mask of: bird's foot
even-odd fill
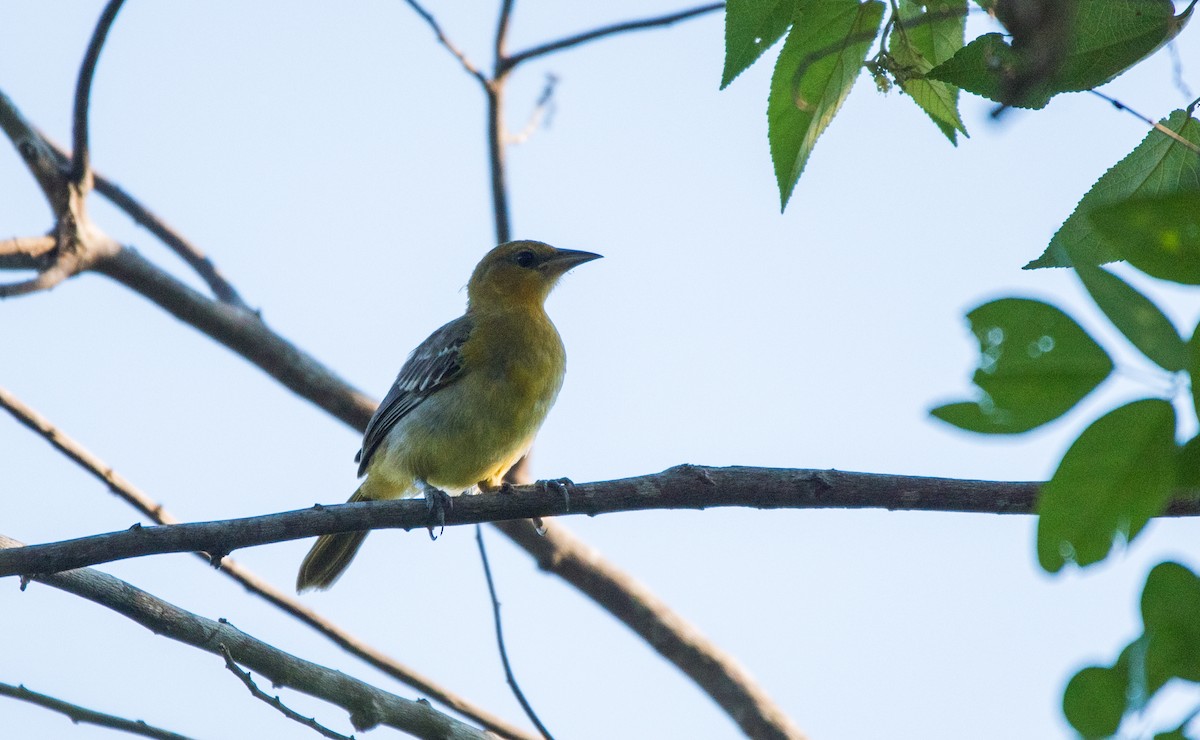
[[[543,490],[548,492],[553,491],[559,493],[563,499],[565,511],[570,512],[570,498],[571,490],[576,486],[570,478],[561,478],[557,479],[538,481]]]
[[[426,484],[421,484],[429,516],[427,527],[431,540],[436,540],[444,531],[446,509],[453,509],[453,499],[449,494],[433,486]],[[435,526],[439,531],[435,534]]]

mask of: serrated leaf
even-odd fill
[[[1079,263],[1075,268],[1078,275],[1095,302],[1119,331],[1146,356],[1165,370],[1176,372],[1184,369],[1187,352],[1186,345],[1175,327],[1154,303],[1120,278],[1101,267]]]
[[[1200,157],[1185,145],[1157,130],[1151,130],[1136,148],[1099,178],[1053,237],[1044,253],[1037,259],[1025,265],[1025,269],[1048,267],[1069,267],[1076,261],[1097,264],[1119,260],[1121,256],[1101,236],[1091,221],[1090,214],[1096,209],[1135,197],[1148,197],[1165,195],[1179,191],[1200,189]],[[1200,145],[1200,122],[1183,110],[1176,110],[1160,123],[1195,145]]]
[[[1200,285],[1200,190],[1189,189],[1147,198],[1133,198],[1093,209],[1090,216],[1093,225],[1116,253],[1143,272],[1158,278],[1191,285]],[[1192,153],[1193,159],[1200,159],[1200,154]]]
[[[768,121],[770,149],[781,197],[781,207],[785,208],[818,138],[833,119],[858,76],[867,51],[879,30],[883,13],[883,4],[877,0],[869,0],[861,4],[852,0],[798,0],[793,24],[775,67],[768,105]]]
[[[1113,368],[1112,360],[1075,321],[1054,306],[1029,299],[1005,298],[982,305],[967,314],[972,330],[980,344],[980,363],[972,378],[984,396],[973,404],[951,404],[930,411],[934,416],[962,428],[983,433],[1020,433],[1049,422],[1065,413],[1109,376]],[[976,406],[976,412],[965,409],[970,405]]]
[[[1173,38],[1190,17],[1191,6],[1176,18],[1171,0],[1086,0],[1075,4],[1074,17],[1054,17],[1054,23],[1035,23],[1026,28],[1009,27],[1014,36],[1011,47],[1001,34],[986,34],[975,39],[951,59],[935,68],[929,76],[952,84],[1002,104],[1035,109],[1044,107],[1055,94],[1091,89],[1110,81]]]
[[[1116,733],[1125,712],[1126,702],[1127,675],[1122,663],[1111,668],[1090,666],[1081,670],[1069,681],[1063,695],[1063,712],[1069,723],[1084,738],[1106,738]]]
[[[898,84],[931,119],[953,144],[957,144],[957,132],[967,133],[958,110],[958,87],[944,82],[923,78],[933,67],[952,57],[963,45],[966,11],[966,0],[932,0],[922,3],[911,0],[902,0],[899,5],[899,15],[888,41],[888,51],[895,66],[894,72]]]
[[[1132,542],[1150,518],[1161,513],[1172,496],[1176,473],[1175,414],[1171,403],[1158,399],[1143,399],[1115,409],[1091,424],[1068,449],[1052,479],[1043,486],[1037,505],[1038,519],[1037,546],[1039,561],[1046,571],[1058,572],[1069,559],[1082,567],[1105,559],[1116,537]]]
[[[754,63],[762,54],[779,40],[792,22],[795,0],[730,0],[726,3],[725,24],[725,62],[720,89],[724,89],[739,75]]]
[[[1156,566],[1148,576],[1142,597],[1141,608],[1147,642],[1145,662],[1147,674],[1153,685],[1161,685],[1171,678],[1176,677],[1195,682],[1200,680],[1200,579],[1185,566],[1172,562],[1164,562]]]

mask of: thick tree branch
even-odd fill
[[[248,569],[229,557],[220,562],[220,571],[242,585],[250,592],[255,594],[311,627],[351,654],[436,701],[473,720],[499,735],[516,740],[532,740],[536,737],[461,697],[407,666],[358,639],[291,596],[279,590]],[[153,521],[166,525],[179,523],[163,506],[122,476],[83,446],[0,386],[0,405],[24,425],[42,437],[64,455],[107,486],[114,493]],[[208,564],[210,557],[207,553],[196,553]]]
[[[610,36],[633,31],[646,30],[667,26],[725,8],[725,2],[713,3],[666,15],[614,24],[575,35],[534,47],[505,58],[497,69],[497,74],[509,71],[523,62],[562,50]]]
[[[80,187],[84,193],[91,189],[88,118],[91,89],[98,60],[108,33],[124,0],[110,0],[106,5],[95,28],[84,57],[78,77],[74,101],[73,134],[74,149],[71,162],[70,179],[73,184]]]
[[[192,740],[186,736],[150,725],[141,720],[131,720],[89,709],[43,694],[29,690],[23,685],[14,686],[0,682],[0,695],[7,696],[43,707],[63,714],[75,724],[91,724],[158,740]]]
[[[736,467],[717,468],[681,465],[656,474],[595,483],[569,484],[569,498],[553,486],[534,484],[494,493],[456,497],[452,508],[445,510],[445,526],[569,515],[594,515],[655,509],[704,509],[718,507],[746,507],[764,509],[884,508],[889,510],[1024,514],[1031,513],[1039,484],[1032,482],[994,482],[819,470]],[[55,572],[94,564],[154,554],[206,551],[220,557],[237,549],[334,533],[375,529],[418,529],[427,526],[429,514],[425,501],[417,499],[339,504],[238,519],[132,529],[59,542],[0,551],[0,577]],[[1186,497],[1173,502],[1165,516],[1200,516],[1200,498]]]
[[[401,698],[337,671],[291,655],[236,629],[226,621],[214,621],[187,611],[107,574],[87,569],[36,577],[32,579],[97,603],[138,623],[155,633],[222,657],[226,649],[238,663],[266,677],[274,686],[288,687],[331,703],[348,711],[353,725],[360,731],[384,724],[424,738],[482,739],[489,737],[486,733],[438,712],[427,704]],[[20,542],[0,534],[0,552],[22,547]]]

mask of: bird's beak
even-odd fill
[[[558,249],[556,253],[543,262],[542,268],[552,274],[560,275],[579,265],[602,257],[602,255],[585,251]]]

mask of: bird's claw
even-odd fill
[[[431,540],[436,540],[444,531],[446,509],[453,509],[453,498],[444,491],[426,484],[423,488],[423,492],[429,516],[427,527]],[[433,532],[438,527],[438,533]]]
[[[565,510],[570,512],[570,498],[571,490],[576,486],[570,478],[560,478],[558,479],[544,480],[539,482],[544,491],[554,491],[560,494],[563,499]]]

